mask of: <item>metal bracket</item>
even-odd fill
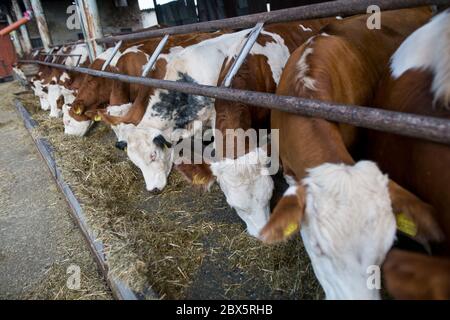
[[[82,56],[81,54],[60,54],[44,53],[40,53],[40,55],[56,57],[58,56],[65,57],[78,57],[77,63],[76,66],[77,67],[79,66]],[[50,52],[52,52],[51,50]],[[46,59],[48,59],[47,57]]]
[[[44,55],[44,54],[48,56],[44,59],[44,62],[49,62],[48,59],[49,61],[49,56],[51,56],[56,49],[56,47],[52,47],[54,48],[51,48],[48,54],[40,52],[39,51],[39,55]]]
[[[103,65],[101,70],[104,71],[105,71],[108,66],[109,66],[113,59],[115,57],[123,43],[123,41],[119,41],[115,46],[113,51],[111,55],[108,59]]]
[[[147,63],[144,67],[143,70],[142,77],[147,77],[147,76],[150,72],[155,64],[158,58],[166,44],[169,38],[169,35],[165,35],[158,45],[158,46],[155,50]]]
[[[262,21],[253,28],[249,34],[245,43],[237,57],[236,57],[234,62],[228,73],[224,79],[221,86],[227,88],[231,86],[232,81],[241,67],[256,41],[260,34],[263,28],[264,24]]]

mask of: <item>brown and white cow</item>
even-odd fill
[[[356,163],[348,151],[355,141],[355,129],[325,120],[301,116],[273,110],[271,119],[272,130],[279,129],[279,143],[272,141],[272,150],[279,150],[284,173],[291,186],[275,208],[267,225],[261,233],[261,239],[269,243],[288,238],[301,228],[302,237],[316,275],[324,290],[328,299],[379,299],[379,291],[367,288],[368,267],[380,265],[394,240],[396,227],[394,213],[402,212],[416,220],[433,219],[430,206],[388,179],[373,162],[363,161]],[[360,16],[344,19],[341,23],[331,24],[324,29],[322,34],[312,38],[293,54],[287,64],[277,91],[280,95],[293,96],[354,105],[370,105],[379,81],[391,56],[406,37],[426,22],[431,16],[431,10],[426,8],[382,12],[381,29],[369,30],[367,26],[368,16]],[[419,231],[423,237],[432,238],[434,234],[435,224]]]
[[[142,97],[148,96],[148,89],[140,85],[126,83],[109,79],[84,75],[83,83],[78,93],[77,97],[70,106],[69,112],[65,114],[65,123],[66,133],[81,136],[85,134],[92,123],[93,120],[98,119],[99,114],[109,106],[109,112],[116,116],[124,116],[117,119],[108,119],[116,124],[122,122],[128,123],[136,121],[136,115],[140,113],[142,118],[143,111],[138,111],[142,108],[138,102]],[[114,72],[131,76],[141,76],[144,65],[148,62],[149,56],[157,47],[161,39],[158,38],[136,43],[128,43],[123,45],[119,53],[116,54],[112,62],[108,67],[106,71]],[[183,46],[189,41],[196,38],[192,35],[181,35],[171,37],[165,47],[162,53],[167,53]],[[100,70],[104,63],[112,52],[111,48],[97,58],[90,68]],[[158,77],[159,63],[157,63],[151,76]],[[126,115],[133,102],[136,102],[136,106],[130,114]],[[119,135],[117,126],[113,126],[114,131]],[[103,118],[107,119],[107,115]]]
[[[82,81],[78,92],[71,100],[65,102],[63,118],[66,135],[84,136],[88,131],[95,119],[95,115],[91,115],[89,111],[107,107],[111,102],[122,104],[126,103],[133,97],[132,94],[134,86],[123,84],[113,80],[89,75],[82,75]],[[122,73],[132,75],[137,75],[140,71],[143,65],[148,59],[148,55],[134,47],[125,49],[122,53],[116,54],[105,71]],[[88,68],[95,70],[101,70],[104,64],[114,52],[112,47],[98,56]],[[137,66],[132,74],[129,66],[133,66]],[[120,90],[121,94],[116,94],[119,90],[112,90],[116,85]],[[128,61],[133,59],[133,62]]]
[[[445,245],[435,249],[433,253],[447,257],[437,258],[397,251],[388,256],[384,267],[384,273],[388,290],[397,299],[450,299],[450,198],[449,194],[450,174],[448,167],[450,163],[450,147],[447,145],[375,131],[369,131],[365,145],[367,146],[366,155],[377,162],[382,170],[388,173],[390,177],[436,208],[436,219],[445,236]],[[382,109],[450,119],[450,9],[436,17],[430,22],[412,34],[400,47],[392,57],[388,73],[381,83],[376,96],[374,105]],[[417,228],[413,226],[410,230],[405,230],[413,237]],[[423,227],[419,223],[418,230]]]
[[[50,82],[48,85],[48,92],[47,99],[50,106],[50,117],[60,117],[62,114],[62,105],[57,103],[63,98],[69,101],[73,98],[78,85],[80,84],[75,80],[83,78],[80,74],[72,72],[67,72],[61,69],[53,68],[50,76]],[[74,55],[73,56],[63,57],[60,61],[56,62],[70,67],[81,66],[87,66],[89,63],[89,52],[86,44],[82,43],[83,44],[77,44],[68,48],[62,48],[65,49],[62,53]]]
[[[239,72],[241,84],[244,88],[265,91],[274,91],[279,78],[290,53],[289,49],[293,50],[313,33],[313,27],[316,31],[326,23],[312,22],[286,24],[266,27],[257,43],[252,50],[246,64],[250,69],[245,67]],[[249,31],[245,30],[232,34],[222,35],[187,48],[169,59],[167,66],[169,73],[164,79],[168,80],[191,81],[204,84],[217,85],[220,75],[221,68],[225,64],[227,70],[221,70],[222,78],[228,69],[233,58],[237,53]],[[155,101],[150,101],[150,107],[158,110],[147,111],[142,120],[133,133],[132,139],[136,140],[135,146],[137,150],[146,141],[152,141],[148,135],[162,136],[170,141],[169,133],[163,132],[159,123],[158,114],[163,113],[159,105],[161,99],[165,104],[172,98],[174,105],[167,108],[169,112],[176,112],[176,108],[183,110],[176,115],[173,122],[168,121],[168,131],[178,128],[183,128],[186,124],[178,125],[182,122],[190,123],[202,112],[190,112],[200,108],[212,109],[211,100],[183,94],[169,92],[167,96],[164,90],[155,90],[160,96],[152,97]],[[166,177],[170,171],[171,165],[160,165],[166,160],[171,158],[169,148],[164,152],[158,152],[159,149],[155,142],[155,147],[148,146],[148,157],[140,151],[133,157],[133,147],[128,144],[128,153],[148,176],[146,180],[147,187],[151,186],[151,181],[159,180],[160,189],[164,186]],[[177,167],[184,172],[189,171],[188,176],[194,176],[205,184],[211,183],[209,168],[201,168],[201,173],[209,176],[208,181],[198,176],[198,166],[181,165]],[[156,173],[157,179],[152,178],[150,165],[145,165],[144,158],[151,158],[152,152],[160,153],[159,161],[151,161],[153,165],[164,170],[166,174]],[[252,81],[251,76],[258,77],[259,84],[253,85]],[[181,119],[189,112],[194,117],[191,119]],[[268,113],[265,112],[265,126],[268,127]],[[235,127],[246,127],[243,123],[235,123]],[[257,235],[251,223],[251,233]],[[245,71],[250,71],[253,75],[246,75]],[[178,136],[170,142],[176,142]],[[141,113],[138,119],[143,118]],[[168,114],[167,119],[173,116]],[[235,80],[236,85],[240,80]],[[221,123],[226,124],[221,119]],[[278,34],[273,31],[277,30]]]
[[[273,191],[273,181],[267,169],[270,158],[262,137],[256,137],[249,134],[249,139],[244,141],[245,147],[239,150],[239,140],[234,133],[246,131],[250,129],[257,133],[262,129],[270,129],[270,110],[240,103],[221,100],[216,100],[215,105],[216,116],[215,125],[216,132],[215,139],[216,159],[210,166],[214,175],[209,175],[204,167],[190,167],[194,172],[194,182],[199,181],[208,185],[216,178],[230,205],[246,223],[248,232],[253,236],[257,236],[268,220],[270,212],[270,201]],[[231,88],[261,92],[275,93],[278,84],[285,65],[291,53],[312,36],[316,35],[325,25],[337,19],[329,18],[267,25],[262,32],[243,65],[231,83]],[[218,83],[222,83],[235,59],[229,59],[224,63]],[[256,161],[249,161],[254,155]]]

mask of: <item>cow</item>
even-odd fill
[[[191,105],[185,104],[177,114],[177,105],[173,102],[196,102],[184,94],[172,93],[167,94],[150,87],[142,87],[131,107],[127,104],[123,106],[131,110],[119,118],[117,113],[121,107],[113,106],[104,111],[98,110],[103,119],[114,127],[120,138],[119,145],[125,146],[129,157],[143,172],[147,187],[150,191],[163,188],[167,181],[167,177],[172,167],[172,138],[177,141],[184,134],[184,130],[178,130],[180,134],[177,139],[173,138],[173,127],[176,119],[191,122],[197,119],[198,114],[202,114],[201,109],[204,109],[203,120],[208,122],[211,117],[211,104],[206,109],[199,103],[199,109],[189,114]],[[221,31],[210,34],[198,34],[176,38],[176,46],[168,46],[160,56],[149,76],[156,79],[167,79],[167,72],[172,70],[168,68],[175,59],[179,64],[182,60],[177,60],[178,56],[187,50],[220,38],[224,35]],[[164,100],[151,111],[147,108],[154,100],[157,93],[157,99]],[[220,52],[215,52],[210,43],[209,48],[213,55],[224,55]],[[189,119],[181,119],[179,115],[185,116]],[[217,68],[216,74],[220,71],[220,64]],[[194,58],[190,54],[189,59]],[[175,117],[167,121],[171,116]]]
[[[273,211],[269,221],[260,234],[260,239],[269,244],[288,238],[297,233],[301,226],[301,234],[316,275],[326,294],[326,299],[379,299],[379,291],[367,287],[368,268],[382,263],[394,240],[396,227],[395,214],[402,213],[416,221],[431,220],[419,233],[419,237],[435,239],[437,226],[434,222],[432,207],[384,176],[375,163],[368,161],[355,162],[349,151],[359,139],[355,129],[325,120],[273,110],[271,116],[271,130],[279,130],[280,141],[272,141],[272,150],[278,150],[286,180],[290,186]],[[321,34],[311,38],[292,55],[287,63],[277,91],[278,95],[299,97],[352,105],[370,105],[378,83],[391,56],[404,40],[431,17],[431,11],[428,7],[382,12],[381,29],[371,30],[367,28],[367,15],[345,18],[339,23],[330,24],[322,30]]]
[[[48,85],[51,80],[51,75],[53,71],[52,67],[40,65],[39,67],[38,74],[30,80],[30,84],[32,89],[34,93],[40,100],[41,109],[45,110],[45,111],[49,110],[50,106],[47,98],[48,92]],[[47,61],[47,57],[44,53],[46,52],[38,52],[38,55],[35,56],[35,60],[42,61]],[[61,58],[57,56],[53,56],[50,60],[50,62],[54,63],[58,62]],[[63,47],[55,47],[54,50],[57,53],[62,53]]]
[[[272,176],[266,174],[266,168],[270,159],[266,148],[261,143],[254,149],[250,149],[250,141],[246,141],[245,147],[240,154],[238,148],[238,139],[226,133],[252,129],[258,131],[262,129],[270,129],[270,110],[240,103],[217,99],[215,103],[216,118],[215,127],[223,141],[219,141],[219,136],[215,136],[216,158],[211,164],[212,174],[208,175],[208,171],[204,170],[205,176],[200,173],[190,174],[197,180],[209,186],[216,178],[226,196],[228,203],[246,223],[249,234],[256,237],[267,222],[270,212],[270,200],[272,196],[273,188]],[[261,33],[250,53],[231,83],[232,88],[262,92],[275,93],[280,78],[285,64],[291,53],[312,36],[316,35],[327,24],[336,20],[335,18],[320,19],[267,25]],[[235,59],[228,59],[223,65],[218,84],[222,83]],[[258,155],[254,164],[247,160],[254,155]],[[222,149],[222,159],[218,156],[217,147]],[[234,146],[230,147],[228,140],[234,141]]]
[[[63,98],[71,99],[74,94],[78,84],[75,80],[76,78],[80,79],[82,77],[77,73],[72,72],[70,73],[54,67],[50,76],[51,79],[48,85],[48,92],[47,99],[50,106],[50,117],[54,117],[59,118],[62,114],[62,105],[57,103]],[[59,63],[69,67],[82,66],[87,66],[89,63],[89,54],[87,46],[85,43],[72,46],[74,47],[65,48],[64,54],[69,54],[74,56],[63,57]]]
[[[389,252],[383,265],[383,272],[386,288],[390,295],[397,299],[444,300],[450,300],[450,259],[447,257],[433,257],[422,254],[394,249]]]
[[[69,74],[61,70],[47,66],[40,66],[38,75],[31,80],[31,86],[35,94],[40,98],[41,108],[44,110],[50,110],[50,117],[59,117],[61,113],[58,107],[58,100],[60,100],[62,90],[66,96],[68,94],[69,84],[72,83],[71,77],[76,77],[76,74]],[[69,54],[80,55],[80,64],[85,64],[87,60],[88,54],[87,48],[85,44],[77,44],[75,45],[57,47],[53,50],[55,54],[49,61],[52,63],[63,64],[70,66],[74,66],[78,61],[78,57],[66,56],[60,56]],[[48,60],[46,55],[39,55],[37,60],[41,61]]]
[[[393,297],[401,299],[450,299],[450,201],[448,190],[450,175],[448,168],[450,161],[450,147],[443,144],[369,130],[367,136],[365,155],[377,162],[381,169],[389,174],[391,178],[433,206],[436,211],[436,219],[445,236],[445,244],[433,249],[433,253],[443,257],[439,259],[397,251],[387,256],[384,270],[387,288]],[[380,109],[450,119],[450,10],[446,10],[406,39],[392,57],[387,73],[380,84],[373,104]],[[420,225],[403,231],[414,237],[417,228],[422,229]]]
[[[67,98],[63,110],[63,118],[65,134],[77,136],[84,136],[92,125],[95,117],[84,114],[93,108],[96,109],[107,106],[112,98],[112,89],[115,82],[114,80],[88,75],[82,75],[82,81],[79,89],[76,95],[68,101]],[[132,47],[122,53],[118,52],[113,58],[111,62],[105,71],[112,72],[119,72],[117,65],[121,59],[124,65],[129,53],[141,57],[147,61],[147,56],[143,53],[135,53],[137,49]],[[110,58],[114,51],[113,47],[99,55],[88,68],[95,70],[101,70],[106,61]],[[121,100],[120,103],[124,103],[128,101]]]
[[[176,55],[167,65],[168,75],[163,79],[175,81],[183,80],[212,85],[217,85],[220,75],[226,73],[226,71],[219,72],[226,61],[229,69],[230,62],[242,44],[244,36],[248,34],[249,30],[245,30],[238,33],[223,35],[211,40],[207,40],[184,50]],[[177,141],[180,136],[176,135],[170,139],[170,133],[176,131],[177,123],[168,121],[162,125],[159,123],[164,116],[156,117],[162,111],[152,110],[154,104],[159,107],[158,101],[150,101],[149,107],[145,106],[146,112],[144,116],[136,117],[140,122],[136,128],[135,132],[127,137],[137,141],[133,145],[137,148],[142,145],[147,145],[148,156],[140,150],[136,150],[133,155],[133,147],[128,143],[128,153],[135,163],[139,163],[142,171],[150,177],[146,179],[147,188],[154,187],[155,183],[150,181],[159,181],[157,189],[163,188],[172,165],[162,165],[163,159],[171,159],[170,150],[167,146]],[[279,78],[285,62],[290,54],[289,49],[284,43],[283,37],[272,32],[269,27],[268,31],[264,31],[254,48],[251,54],[253,72],[258,75],[263,83],[260,87],[267,85],[270,89],[260,89],[274,91],[276,86],[272,79],[272,67],[275,78]],[[211,101],[194,97],[188,95],[169,92],[169,96],[165,95],[166,90],[156,90],[152,98],[166,100],[172,95],[173,101],[179,104],[180,109],[190,109],[196,107],[211,109]],[[192,166],[181,164],[177,168],[188,175],[191,180],[210,186],[212,179],[202,179],[206,176],[211,177],[211,172],[207,166]],[[287,40],[293,43],[297,35],[304,33],[302,40],[304,41],[314,31],[308,26],[315,27],[311,23],[306,27],[300,23],[292,23],[284,27],[285,34],[291,33]],[[145,158],[158,159],[159,155],[159,161],[152,160],[151,164],[158,168],[164,168],[165,174],[158,173],[157,178],[152,180],[151,169],[148,163],[145,171]],[[149,145],[150,136],[162,142],[161,135],[166,142],[162,153],[156,143]],[[199,57],[205,57],[204,62],[211,64],[200,69],[188,68],[199,62]],[[265,76],[258,71],[258,65],[266,65],[265,72],[271,74],[267,81],[261,79]],[[146,133],[143,129],[151,128],[152,134]],[[296,45],[291,45],[292,50],[301,43],[300,39]],[[225,52],[231,48],[233,54]],[[193,134],[189,132],[184,138]],[[200,102],[197,107],[194,102]],[[163,132],[168,127],[169,132]],[[190,106],[188,99],[192,99]],[[280,24],[278,32],[282,28]],[[257,58],[264,55],[264,58]]]
[[[131,161],[141,169],[146,183],[146,187],[149,191],[162,190],[167,182],[167,178],[172,168],[173,162],[173,150],[171,146],[181,138],[189,138],[194,132],[193,121],[198,121],[210,126],[214,111],[213,100],[208,98],[189,95],[179,92],[148,88],[148,93],[143,95],[138,101],[139,108],[133,108],[133,110],[145,110],[139,123],[127,132],[127,152]],[[155,78],[167,80],[214,85],[217,83],[221,67],[226,58],[230,58],[238,52],[250,30],[245,30],[238,32],[225,34],[218,32],[211,35],[205,41],[203,36],[198,43],[187,46],[183,50],[170,53],[161,57],[155,71],[161,74]]]
[[[93,120],[99,120],[100,114],[107,106],[112,106],[111,110],[120,112],[116,116],[120,115],[124,116],[128,104],[135,101],[141,91],[147,92],[147,89],[140,85],[126,83],[109,79],[85,75],[77,97],[70,106],[66,115],[67,121],[71,134],[80,136],[85,135]],[[141,42],[127,43],[123,45],[106,71],[114,72],[131,76],[141,76],[143,70],[143,66],[148,62],[149,56],[157,47],[161,39],[157,38]],[[181,45],[186,41],[194,36],[190,35],[171,36],[162,53],[168,52]],[[113,49],[109,49],[109,51],[102,54],[89,68],[99,70]],[[124,119],[119,121],[129,121],[134,119]],[[120,108],[123,104],[126,108]]]

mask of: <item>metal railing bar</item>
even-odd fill
[[[113,36],[97,39],[97,43],[105,43],[116,42],[120,40],[127,41],[161,37],[167,34],[170,35],[217,31],[221,29],[229,29],[250,28],[259,22],[263,22],[267,24],[272,23],[321,18],[336,16],[346,16],[358,14],[366,14],[369,6],[376,5],[382,10],[390,10],[408,8],[430,5],[447,5],[449,0],[338,0],[321,3],[255,14],[224,19],[191,24],[146,31],[125,35]]]
[[[222,86],[227,88],[231,86],[231,83],[234,78],[244,62],[246,58],[250,52],[258,38],[265,24],[261,22],[256,25],[249,34],[245,43],[241,50],[237,56],[232,66],[223,81]]]
[[[210,86],[188,83],[130,76],[78,67],[70,67],[62,65],[32,60],[21,60],[22,63],[33,63],[75,72],[131,83],[169,90],[179,91],[184,93],[237,102],[291,113],[306,116],[321,118],[331,121],[343,123],[365,128],[388,132],[400,135],[423,139],[446,144],[450,144],[450,120],[445,119],[398,112],[388,111],[370,107],[336,104],[315,100],[304,99],[296,97],[280,96],[273,94]]]
[[[147,77],[147,76],[155,64],[162,51],[166,44],[170,36],[169,35],[165,35],[163,39],[160,42],[155,50],[147,63],[144,67],[143,70],[142,77]]]
[[[101,70],[103,71],[107,70],[106,69],[110,64],[118,52],[123,43],[123,41],[119,41],[115,46],[111,55],[108,59],[103,65]]]

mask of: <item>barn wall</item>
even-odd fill
[[[41,0],[41,1],[51,37],[54,44],[60,44],[66,42],[71,42],[79,40],[78,34],[82,32],[79,30],[72,30],[68,29],[67,24],[67,19],[69,18],[69,14],[67,14],[67,8],[72,5],[72,0],[60,0],[56,1],[52,0]]]
[[[138,30],[142,28],[142,15],[137,0],[127,0],[128,6],[122,7],[115,7],[115,1],[111,0],[97,0],[97,4],[104,35],[105,35]]]

